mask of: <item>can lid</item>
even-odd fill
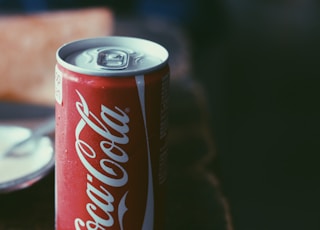
[[[59,48],[56,55],[58,63],[70,70],[75,72],[99,76],[122,76],[135,75],[153,70],[161,67],[167,64],[169,54],[166,49],[160,45],[154,42],[138,38],[110,36],[108,37],[102,37],[80,40],[68,43]]]

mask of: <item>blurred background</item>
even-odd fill
[[[61,9],[82,8],[96,6],[106,6],[112,10],[116,19],[156,18],[175,25],[184,31],[185,39],[189,41],[190,62],[184,64],[192,67],[187,74],[202,85],[208,102],[210,122],[217,154],[217,159],[211,166],[218,176],[225,195],[229,203],[234,229],[247,230],[320,229],[320,121],[320,105],[319,101],[320,73],[319,69],[320,51],[320,3],[315,0],[224,0],[170,0],[87,1],[57,0],[51,1],[29,0],[0,0],[0,9],[3,14],[44,12]]]

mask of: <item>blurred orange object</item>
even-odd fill
[[[0,29],[2,32],[0,38],[0,99],[13,101],[26,102],[36,104],[54,105],[54,72],[56,60],[55,57],[56,50],[64,43],[83,38],[101,36],[111,35],[113,30],[113,17],[112,13],[109,9],[101,8],[94,8],[90,9],[86,9],[68,10],[56,12],[49,12],[38,14],[28,15],[0,16]]]

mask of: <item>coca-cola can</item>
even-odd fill
[[[164,47],[154,42],[137,38],[112,36],[85,39],[71,42],[59,48],[56,55],[57,61],[55,72],[56,124],[56,163],[55,172],[56,176],[55,223],[57,230],[82,229],[143,230],[164,229],[164,198],[167,173],[166,168],[167,152],[169,77],[168,52]]]

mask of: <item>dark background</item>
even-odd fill
[[[116,17],[129,16],[158,16],[173,21],[183,27],[192,44],[190,52],[192,57],[192,77],[204,85],[209,105],[212,128],[214,135],[218,159],[212,166],[219,176],[225,193],[228,198],[235,230],[320,229],[320,156],[320,126],[319,79],[320,3],[314,0],[259,0],[226,1],[210,0],[184,1],[180,0],[166,1],[112,1],[10,1],[0,1],[1,11],[5,13],[16,12],[29,12],[103,5],[110,7],[116,12]]]

